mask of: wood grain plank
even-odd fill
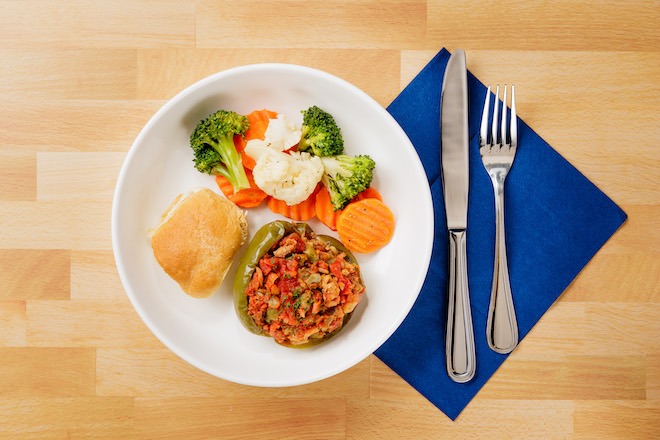
[[[490,438],[525,439],[569,439],[573,434],[572,402],[562,401],[528,401],[522,400],[496,401],[478,398],[453,422],[448,418],[439,416],[438,409],[428,402],[419,398],[408,400],[388,400],[372,399],[368,401],[349,400],[347,427],[348,425],[347,439],[368,439],[401,438],[405,431],[405,438],[424,439],[436,439],[440,438],[467,439],[482,438],[486,432]]]
[[[582,303],[574,303],[561,300],[552,305],[548,311],[524,338],[511,356],[514,359],[521,358],[533,360],[550,360],[567,355],[579,355],[585,353],[585,339],[590,336],[586,331],[586,305]]]
[[[610,255],[603,253],[596,254],[589,264],[580,274],[573,283],[565,296],[565,301],[617,302],[654,303],[660,302],[660,253],[649,250],[648,254],[637,252],[619,255]],[[636,277],[622,277],[620,273],[635,273]]]
[[[373,400],[391,402],[398,402],[415,401],[419,399],[420,395],[416,390],[378,358],[372,357],[371,365],[370,384],[370,399]],[[428,405],[433,405],[429,401]]]
[[[618,205],[629,215],[627,221],[617,232],[616,236],[607,243],[599,252],[609,255],[616,254],[656,253],[657,246],[652,245],[660,242],[660,206],[648,204],[623,204]]]
[[[300,48],[403,48],[423,44],[426,31],[426,0],[351,1],[335,0],[311,3],[298,0],[247,2],[232,0],[220,2],[201,0],[197,10],[197,46],[202,48],[217,47],[257,48],[287,47]],[[268,30],[263,32],[255,32],[256,29]],[[224,24],[218,27],[220,21]]]
[[[622,401],[606,400],[604,401],[583,401],[575,402],[575,439],[596,439],[600,440],[617,439],[657,439],[660,435],[660,401]]]
[[[291,387],[266,389],[239,385],[214,377],[195,368],[178,357],[168,350],[158,349],[148,349],[100,348],[97,352],[97,395],[117,395],[139,397],[249,397],[257,399],[273,399],[286,397],[311,398],[321,395],[325,398],[332,397],[348,397],[365,399],[369,397],[369,359],[364,361],[345,372],[322,381],[301,387]],[[156,376],[153,371],[159,371]]]
[[[532,360],[510,357],[500,368],[480,392],[480,397],[490,399],[504,398],[509,399],[577,400],[605,399],[644,400],[646,393],[646,357],[642,355],[632,356],[585,356],[570,355],[552,360]]]
[[[86,348],[68,348],[0,347],[0,394],[3,398],[22,397],[92,396],[95,392],[95,350]]]
[[[71,291],[70,296],[72,300],[125,300],[126,294],[118,274],[112,251],[75,251],[71,253],[71,275],[70,279],[71,287]]]
[[[317,396],[315,398],[299,399],[292,398],[272,399],[261,401],[257,399],[213,397],[193,398],[136,398],[135,403],[135,426],[138,437],[142,438],[147,437],[169,439],[215,437],[226,439],[263,438],[273,438],[338,439],[345,439],[346,399]]]
[[[111,234],[108,226],[111,210],[111,201],[48,201],[26,202],[10,202],[0,201],[0,248],[11,249],[64,249],[87,250],[108,250],[112,248],[111,241]]]
[[[565,297],[553,306],[525,338],[512,355],[512,359],[545,360],[575,355],[604,356],[634,356],[660,353],[657,342],[660,331],[658,304],[642,302],[638,303],[599,303],[595,302],[575,303],[563,299],[570,297],[572,292],[567,292]]]
[[[2,300],[0,303],[0,330],[0,347],[10,347],[25,346],[27,341],[26,320],[26,306],[24,301],[8,301]]]
[[[98,152],[90,153],[67,152],[49,153],[37,153],[37,200],[103,200],[111,202],[119,172],[125,158],[125,153]]]
[[[104,347],[162,347],[162,345],[140,320],[127,298],[122,301],[94,301],[90,300],[70,301],[28,301],[27,306],[27,336],[29,345],[33,346]]]
[[[19,150],[25,153],[70,151],[101,152],[127,151],[141,129],[164,102],[160,101],[106,100],[83,99],[77,100],[42,100],[37,96],[32,98],[22,97],[3,98],[4,105],[0,107],[0,144],[12,147],[13,151]],[[35,121],[39,121],[48,114],[48,124],[39,124],[39,130],[35,129]],[[36,154],[32,155],[36,166]]]
[[[400,89],[403,90],[421,71],[426,65],[438,52],[439,48],[435,49],[427,50],[401,50],[401,68]],[[448,50],[453,51],[453,48],[448,48]]]
[[[535,400],[488,400],[477,396],[472,409],[459,417],[456,424],[452,426],[452,430],[459,429],[463,432],[470,426],[476,427],[465,438],[480,437],[484,431],[503,438],[538,439],[561,439],[570,438],[573,427],[573,402],[561,400],[560,401],[550,400],[539,401]]]
[[[110,3],[79,0],[71,0],[64,3],[29,0],[18,2],[11,0],[2,0],[0,4],[3,13],[0,17],[0,40],[5,41],[13,47],[21,47],[33,50],[44,46],[58,49],[76,47],[93,48],[181,46],[195,46],[195,2],[182,2],[174,0],[154,0],[146,2],[137,2],[130,0],[117,0]]]
[[[599,354],[610,355],[614,354],[636,356],[641,353],[654,354],[660,353],[660,347],[657,340],[660,335],[660,303],[652,303],[628,304],[622,303],[587,303],[586,315],[587,331],[589,336],[585,341],[585,351],[590,354]]]
[[[133,420],[133,399],[122,397],[95,397],[56,397],[52,398],[44,397],[0,399],[0,434],[5,438],[61,438],[65,439],[74,438],[102,438],[114,439],[133,438],[134,433]]]
[[[10,150],[2,149],[0,152],[0,200],[17,201],[31,201],[36,199],[36,156],[33,152],[18,150]]]
[[[604,8],[602,3],[596,0],[577,2],[566,0],[548,3],[541,0],[528,1],[520,0],[501,3],[483,2],[477,6],[471,3],[450,4],[436,0],[428,2],[428,27],[426,43],[446,44],[452,46],[461,46],[471,50],[486,48],[504,50],[526,50],[530,51],[549,50],[657,50],[660,42],[658,33],[653,30],[658,17],[657,3],[651,0],[635,2],[634,9],[625,3],[610,3]]]
[[[60,50],[55,52],[44,49],[26,51],[19,49],[0,48],[0,58],[6,60],[0,73],[0,96],[48,99],[128,99],[135,97],[136,55],[135,50],[109,49],[104,50],[82,49]]]
[[[660,401],[660,353],[656,353],[647,355],[647,400],[656,400]]]
[[[97,394],[103,396],[117,395],[139,397],[155,397],[178,396],[182,397],[225,396],[240,393],[243,387],[231,383],[214,377],[197,369],[166,349],[99,349],[97,356]],[[158,374],[154,375],[155,370]]]
[[[554,357],[546,359],[528,359],[512,355],[481,390],[478,395],[478,400],[518,400],[559,401],[599,399],[645,400],[646,372],[646,356],[622,356],[618,357],[574,356]],[[372,362],[371,398],[389,402],[417,401],[418,393],[392,371],[382,362]],[[471,408],[477,400],[473,400],[467,408]]]
[[[195,50],[176,49],[172,50],[138,50],[138,75],[137,96],[141,99],[164,99],[169,98],[193,83],[207,76],[228,68],[268,61],[303,65],[323,70],[347,80],[363,90],[383,105],[389,104],[399,92],[397,87],[400,61],[399,51],[389,50],[328,50],[310,49],[303,51],[287,49],[256,49],[247,51],[238,49],[199,49]],[[373,81],[373,76],[376,71],[382,81]]]
[[[0,300],[55,299],[68,299],[70,295],[70,265],[71,253],[67,250],[55,249],[51,250],[29,249],[0,249]]]

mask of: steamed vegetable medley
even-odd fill
[[[257,110],[245,115],[225,110],[218,110],[199,123],[191,135],[190,144],[194,154],[194,165],[200,172],[214,175],[218,186],[226,196],[240,207],[253,208],[265,203],[271,211],[296,221],[306,221],[315,217],[332,230],[336,230],[342,243],[349,249],[356,252],[371,252],[388,243],[394,232],[394,217],[377,190],[371,187],[376,163],[367,155],[351,155],[346,151],[340,128],[331,114],[316,106],[301,111],[302,123],[299,127],[285,115],[268,110]]]

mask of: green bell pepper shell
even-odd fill
[[[235,311],[240,321],[246,329],[255,334],[271,337],[270,335],[257,325],[248,313],[248,301],[245,292],[259,261],[273,246],[289,233],[296,232],[300,234],[313,232],[306,223],[295,223],[278,220],[262,226],[256,233],[249,244],[237,268],[233,290]],[[340,241],[333,237],[325,235],[316,235],[318,239],[334,246],[337,250],[346,254],[346,260],[360,268],[354,256]],[[287,346],[298,348],[305,348],[323,342],[336,334],[347,323],[353,312],[345,315],[342,327],[320,339],[316,339],[304,344]]]

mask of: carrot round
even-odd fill
[[[375,198],[381,201],[382,201],[382,197],[378,191],[374,188],[372,187],[368,187],[363,191],[358,194],[352,201],[358,201],[367,198]]]
[[[245,139],[248,140],[257,139],[264,140],[266,130],[269,124],[269,120],[277,118],[278,113],[265,109],[261,110],[256,110],[250,113],[246,116],[250,124],[248,129],[245,134]]]
[[[252,170],[256,164],[255,160],[244,152],[247,142],[247,141],[243,136],[239,135],[235,135],[234,140],[234,144],[237,151],[241,156],[242,163],[244,167],[249,170]]]
[[[335,211],[331,201],[330,195],[326,187],[324,186],[316,193],[315,206],[315,212],[318,219],[329,228],[336,231],[336,223],[339,215],[342,211]]]
[[[231,182],[223,176],[217,175],[214,177],[219,188],[227,198],[228,198],[234,194],[234,190],[232,184],[231,186]]]
[[[249,169],[246,169],[246,174],[250,183],[250,187],[235,193],[232,185],[225,177],[218,175],[216,177],[216,182],[218,186],[228,199],[234,202],[238,206],[244,208],[251,208],[259,206],[266,198],[268,195],[256,186],[252,173]]]
[[[319,191],[319,185],[306,200],[295,205],[288,206],[284,201],[276,199],[272,197],[268,197],[267,205],[273,213],[279,214],[296,221],[306,221],[311,219],[316,215],[315,206],[316,196]]]
[[[395,224],[394,216],[390,209],[381,201],[376,198],[367,198],[348,204],[337,220],[337,232],[342,243],[353,252],[366,253],[372,252],[386,245],[393,236]]]

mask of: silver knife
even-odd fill
[[[467,73],[465,52],[457,48],[449,59],[442,84],[441,105],[441,158],[442,178],[449,239],[449,278],[446,352],[447,372],[452,380],[459,383],[468,382],[473,378],[476,370],[476,359],[467,274],[466,239],[469,182],[469,154]]]

